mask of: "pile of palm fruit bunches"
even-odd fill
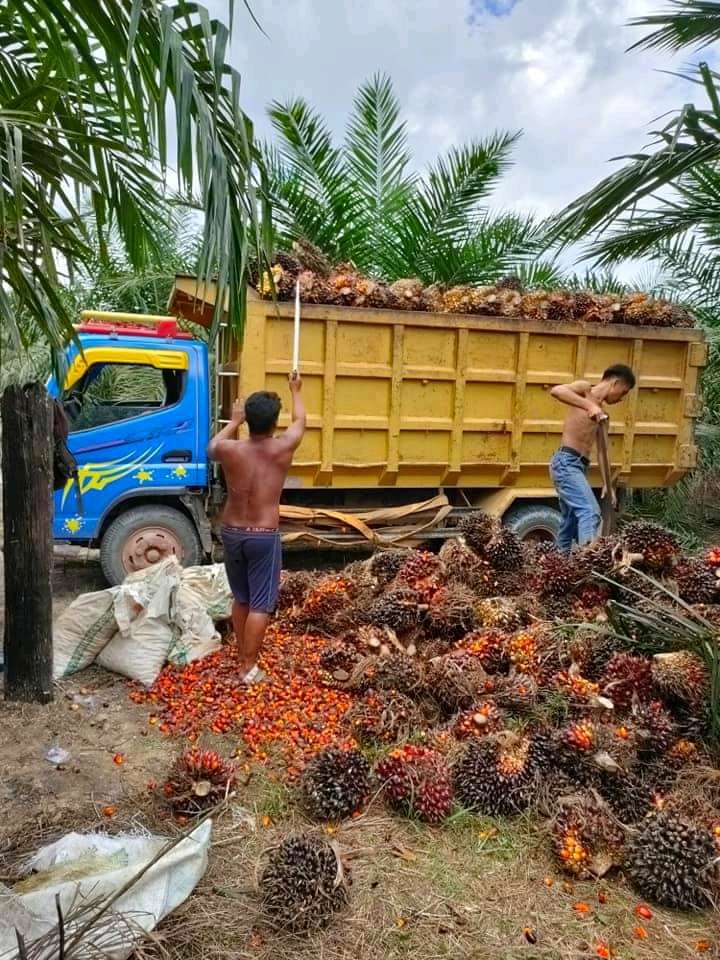
[[[307,815],[320,824],[357,816],[372,801],[382,801],[397,812],[439,827],[458,808],[486,816],[510,817],[532,810],[547,823],[558,868],[575,878],[593,879],[617,869],[645,900],[676,908],[703,908],[717,892],[717,862],[720,855],[720,774],[712,762],[712,669],[716,628],[720,632],[720,548],[697,557],[684,556],[673,533],[648,521],[632,521],[618,534],[563,556],[548,544],[522,544],[510,530],[480,511],[462,519],[458,537],[445,542],[438,554],[423,550],[384,550],[335,574],[283,573],[278,619],[284,632],[309,636],[318,650],[322,683],[351,694],[342,740],[311,757],[293,788]],[[325,923],[347,899],[335,848],[321,832],[291,836],[271,854],[260,881],[268,917],[295,930]],[[687,648],[675,637],[669,647],[657,635],[657,622],[691,623]]]
[[[619,295],[597,293],[585,290],[525,290],[517,276],[509,276],[490,286],[464,285],[447,286],[438,284],[427,286],[417,279],[402,279],[390,284],[361,275],[351,263],[333,266],[310,245],[296,244],[293,254],[276,253],[270,270],[257,271],[254,279],[258,292],[266,299],[290,300],[294,298],[297,282],[303,303],[419,311],[450,314],[471,314],[556,322],[570,322],[675,327],[693,327],[693,315],[685,307],[638,292]]]

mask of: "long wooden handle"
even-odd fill
[[[603,497],[605,501],[603,513],[603,534],[607,536],[614,524],[614,514],[615,500],[609,455],[609,421],[605,419],[598,424],[597,437],[598,459],[603,486]]]

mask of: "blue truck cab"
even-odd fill
[[[207,344],[180,329],[172,318],[135,318],[130,315],[95,314],[77,327],[77,341],[67,346],[64,382],[50,378],[48,392],[61,401],[69,421],[68,446],[78,462],[78,483],[71,482],[55,494],[54,539],[80,545],[99,545],[102,568],[109,583],[118,584],[128,574],[174,553],[183,564],[200,563],[211,550],[211,533],[206,511],[210,480],[206,451],[210,427],[210,389]]]

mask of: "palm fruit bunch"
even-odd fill
[[[281,929],[297,933],[325,927],[336,912],[348,903],[348,893],[341,862],[334,846],[324,838],[306,834],[288,836],[278,847],[270,850],[259,883],[263,912],[268,922]]]
[[[347,750],[332,746],[325,749],[313,757],[303,771],[300,782],[304,807],[310,817],[318,821],[338,821],[351,816],[365,806],[370,795],[370,767],[360,752],[354,749]]]
[[[552,825],[552,833],[554,851],[562,870],[579,879],[604,876],[611,867],[621,864],[625,837],[607,804],[594,792],[584,791],[569,798],[562,806]]]
[[[666,764],[673,769],[677,770],[695,762],[698,758],[699,752],[696,744],[689,740],[683,737],[678,737],[669,746],[663,759]]]
[[[581,719],[567,725],[556,733],[554,754],[555,760],[559,768],[580,783],[586,783],[591,782],[595,774],[594,756],[598,746],[598,725],[590,719]]]
[[[395,583],[401,588],[406,587],[414,591],[421,603],[429,603],[440,588],[444,570],[443,563],[437,555],[427,551],[416,550],[412,552],[398,571]]]
[[[611,574],[618,561],[618,557],[621,551],[621,545],[616,537],[602,537],[584,546],[575,552],[576,561],[587,576],[593,573],[607,576]]]
[[[599,685],[578,673],[567,670],[560,670],[553,678],[553,684],[557,691],[563,695],[572,705],[585,705],[599,694]]]
[[[688,604],[709,604],[715,602],[718,596],[718,588],[720,584],[713,570],[701,559],[692,558],[684,560],[676,565],[673,572],[673,578],[676,584],[680,598]]]
[[[425,679],[422,665],[415,659],[404,654],[397,653],[386,656],[364,658],[358,663],[350,679],[350,689],[360,690],[373,689],[397,692],[413,698],[417,697],[423,692]]]
[[[392,743],[409,736],[420,723],[420,717],[412,700],[396,691],[368,690],[348,711],[345,718],[352,736],[362,742],[371,742]]]
[[[474,591],[483,592],[492,580],[489,564],[479,556],[460,538],[453,538],[445,541],[439,553],[439,557],[444,566],[449,580],[467,586]]]
[[[456,796],[463,806],[487,816],[504,816],[524,811],[531,803],[541,775],[547,763],[544,744],[535,738],[505,731],[485,738],[470,740],[463,753],[454,766],[453,773]]]
[[[498,524],[496,520],[481,510],[477,510],[467,514],[460,521],[458,528],[468,546],[480,556],[484,556],[485,548],[498,531]]]
[[[486,684],[486,691],[492,694],[498,706],[521,715],[532,712],[538,702],[539,696],[539,687],[536,679],[528,674],[513,672],[507,676],[497,676],[489,678]]]
[[[606,664],[600,681],[600,685],[603,695],[611,699],[616,709],[622,710],[629,709],[634,699],[644,702],[651,701],[653,690],[653,664],[648,658],[626,653],[616,653]]]
[[[343,576],[329,576],[317,583],[308,593],[298,616],[301,621],[308,626],[321,631],[332,631],[337,616],[348,609],[353,595],[351,582]]]
[[[268,271],[263,271],[256,284],[256,288],[263,298],[270,299],[275,295],[278,300],[290,300],[294,293],[296,280],[298,276],[298,269],[291,269],[287,261],[284,267],[281,263],[275,262]]]
[[[427,690],[441,707],[450,713],[469,708],[476,703],[480,695],[485,691],[487,676],[478,658],[462,650],[457,650],[432,660],[428,665],[427,678]]]
[[[708,697],[709,683],[709,674],[705,663],[700,656],[687,650],[656,654],[653,658],[651,669],[652,680],[663,698],[695,708],[700,707]]]
[[[639,567],[649,573],[656,574],[661,574],[669,570],[680,555],[680,545],[675,534],[659,525],[650,522],[638,520],[630,523],[624,528],[622,538],[623,545],[629,554],[643,557],[637,561]]]
[[[325,685],[343,687],[348,684],[355,669],[362,658],[356,647],[342,638],[341,638],[331,642],[320,651],[318,663],[320,678]]]
[[[420,614],[417,595],[409,589],[394,589],[377,598],[362,613],[363,617],[369,624],[379,627],[388,627],[400,636],[417,627],[420,619]]]
[[[481,598],[475,605],[475,619],[478,626],[488,628],[496,628],[506,631],[512,631],[528,625],[532,618],[529,610],[522,602],[506,597]]]
[[[634,703],[629,723],[633,738],[641,759],[655,760],[659,755],[665,754],[676,739],[677,733],[677,726],[672,716],[660,701],[652,701],[648,703]]]
[[[499,571],[512,571],[519,570],[523,563],[523,554],[521,540],[508,528],[502,525],[486,544],[484,550],[484,556],[493,568]]]
[[[478,659],[485,670],[491,674],[508,672],[510,664],[508,649],[509,637],[504,631],[496,628],[492,628],[473,631],[461,640],[461,647]]]
[[[410,278],[396,280],[389,288],[390,298],[390,304],[394,309],[420,311],[424,309],[424,286],[421,280]]]
[[[382,550],[375,553],[370,560],[370,571],[380,586],[386,586],[394,580],[403,565],[410,555],[410,550]]]
[[[607,619],[607,605],[612,596],[609,588],[600,584],[586,583],[577,590],[572,605],[572,614],[574,619],[587,621]]]
[[[312,586],[315,578],[312,574],[306,571],[282,571],[278,595],[277,609],[281,612],[291,612],[300,608]]]
[[[685,909],[700,908],[708,903],[708,886],[712,878],[714,860],[717,854],[711,833],[706,828],[668,812],[661,811],[648,815],[629,842],[626,853],[625,870],[634,887],[642,897],[667,907]]]
[[[321,274],[311,270],[301,270],[297,278],[300,290],[300,298],[303,303],[318,304],[331,303],[333,299],[333,293],[327,278]]]
[[[454,736],[461,741],[474,737],[483,737],[501,731],[505,725],[505,715],[490,698],[457,715],[452,728]]]
[[[217,804],[225,798],[236,781],[234,765],[226,761],[216,752],[193,747],[177,758],[172,767],[167,780],[163,787],[163,794],[175,812],[184,815],[194,815]]]
[[[447,817],[452,808],[453,794],[451,772],[441,754],[428,747],[407,744],[394,750],[376,766],[376,776],[383,786],[383,793],[390,804],[403,809],[429,823],[439,823]]]
[[[599,679],[605,666],[612,656],[618,652],[617,639],[611,634],[591,627],[575,629],[572,636],[566,642],[565,651],[570,662],[581,675],[592,680]]]
[[[435,313],[439,313],[443,312],[446,289],[443,284],[437,283],[424,289],[423,294],[423,309]]]
[[[706,564],[713,570],[720,570],[720,547],[716,546],[706,551],[704,558]]]
[[[597,789],[623,824],[634,824],[643,819],[654,807],[654,803],[658,790],[658,784],[654,776],[644,769],[634,769],[632,770],[599,770],[594,780]]]
[[[535,632],[528,630],[517,631],[510,639],[507,648],[511,666],[516,672],[526,675],[534,675],[538,672],[539,664],[538,657],[539,649],[538,636]]]
[[[428,606],[426,629],[429,635],[449,644],[460,640],[475,628],[475,615],[474,611],[475,599],[471,591],[460,585],[448,585],[437,591]]]
[[[584,575],[583,567],[576,556],[564,554],[557,551],[551,551],[540,556],[537,561],[534,581],[539,594],[544,597],[565,597],[572,593]]]

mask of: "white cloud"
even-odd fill
[[[625,50],[643,34],[625,26],[628,19],[657,9],[658,0],[520,0],[501,17],[483,13],[468,27],[469,0],[370,0],[363,4],[348,0],[251,0],[253,9],[271,38],[260,35],[239,7],[233,46],[233,61],[243,74],[244,105],[262,135],[270,133],[263,109],[269,100],[305,96],[321,111],[340,138],[357,85],[378,70],[390,73],[402,102],[415,158],[421,166],[454,143],[486,135],[497,129],[525,130],[515,156],[515,165],[493,198],[493,205],[547,213],[567,203],[609,171],[609,158],[640,149],[647,142],[652,120],[696,95],[695,89],[658,70],[670,66],[667,55]],[[224,16],[227,0],[209,0],[214,14]]]

